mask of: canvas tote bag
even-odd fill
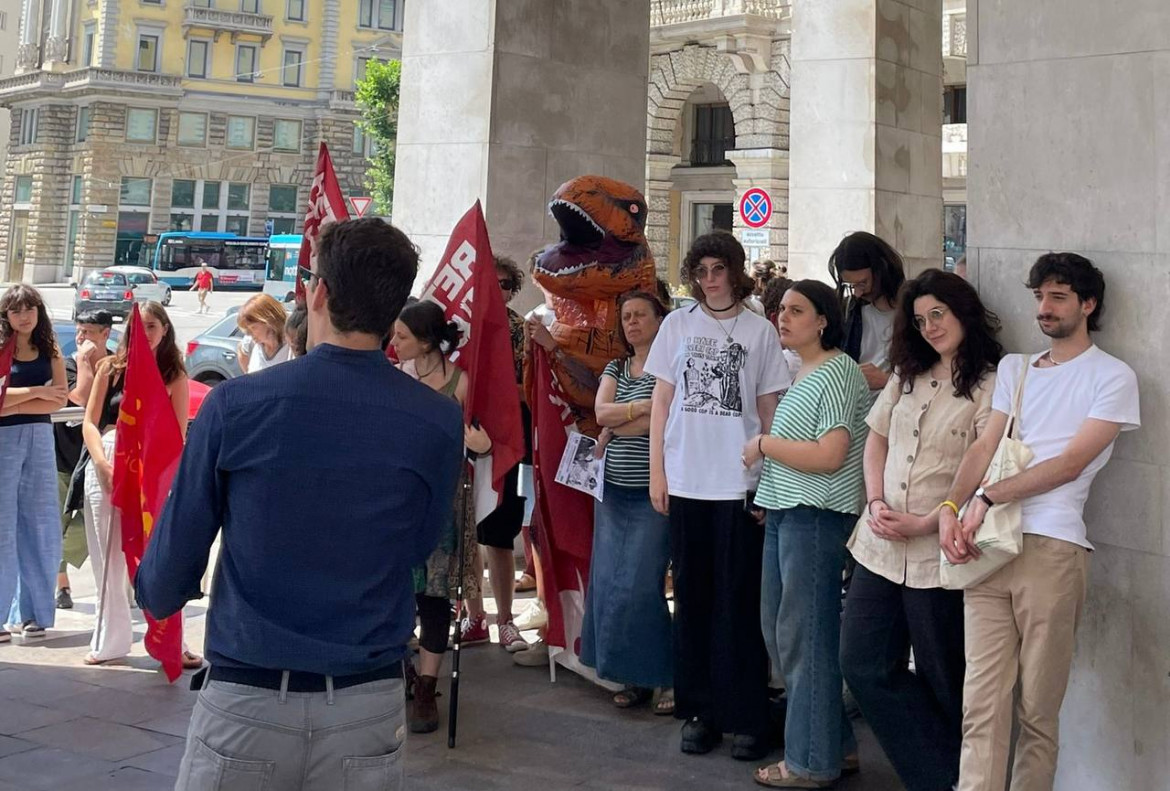
[[[942,588],[956,590],[965,589],[980,583],[1019,555],[1023,549],[1022,505],[1018,501],[996,505],[988,510],[974,538],[983,555],[964,564],[951,564],[940,550],[940,575]],[[1019,419],[1024,383],[1031,364],[1031,355],[1023,355],[1023,365],[1004,432],[991,462],[983,485],[987,486],[1015,475],[1028,467],[1034,457],[1033,451],[1019,440]]]

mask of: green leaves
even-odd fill
[[[366,173],[365,185],[374,201],[378,214],[386,216],[391,213],[393,192],[401,63],[397,60],[383,61],[372,59],[366,65],[365,77],[356,84],[355,98],[362,115],[359,126],[374,143]]]

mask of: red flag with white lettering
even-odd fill
[[[16,334],[14,332],[3,346],[0,346],[0,409],[3,409],[4,397],[7,390],[11,367],[14,357],[16,342]]]
[[[463,216],[453,231],[438,268],[422,292],[422,298],[431,300],[443,307],[448,320],[456,322],[462,331],[461,343],[451,359],[468,374],[468,391],[464,411],[466,421],[476,420],[492,441],[491,466],[477,462],[475,484],[476,522],[487,517],[500,503],[504,477],[524,456],[524,442],[518,391],[516,387],[509,321],[495,271],[495,265],[481,206],[478,201]]]
[[[309,200],[302,231],[302,243],[298,258],[298,266],[313,270],[316,258],[318,241],[325,224],[348,220],[350,216],[340,188],[326,143],[321,141],[314,178],[310,189]],[[299,268],[296,279],[296,297],[299,303],[304,300],[304,286]]]

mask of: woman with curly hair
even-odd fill
[[[129,655],[133,640],[129,602],[124,590],[128,574],[120,542],[110,539],[121,535],[120,514],[111,502],[116,429],[120,416],[128,357],[130,332],[125,332],[117,353],[103,359],[97,367],[82,427],[83,436],[89,456],[84,475],[84,513],[89,554],[98,594],[97,607],[103,616],[100,629],[95,629],[91,642],[91,650],[83,660],[88,666],[101,664]],[[141,322],[168,394],[182,437],[186,436],[189,400],[188,380],[173,324],[162,305],[154,301],[141,304]],[[184,649],[183,664],[184,668],[199,668],[203,661],[197,656]]]
[[[64,361],[55,340],[48,311],[39,293],[28,285],[14,285],[0,297],[0,349],[14,342],[11,368],[0,405],[0,642],[8,642],[12,636],[2,628],[5,621],[19,625],[25,640],[45,637],[45,629],[55,624],[55,583],[62,541],[54,443],[50,414],[66,404],[67,392]]]
[[[985,308],[974,288],[958,275],[932,269],[905,283],[897,302],[889,355],[895,371],[867,418],[870,431],[863,456],[869,520],[857,526],[847,544],[858,564],[846,600],[840,655],[842,672],[873,731],[908,791],[935,791],[953,786],[959,775],[964,673],[964,593],[940,587],[938,535],[940,511],[957,505],[944,501],[965,452],[983,432],[991,413],[997,365],[1004,351],[996,338],[999,320]],[[916,663],[912,673],[906,660],[912,648]],[[972,490],[979,480],[959,481]]]

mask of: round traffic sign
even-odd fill
[[[744,193],[739,204],[739,212],[744,223],[751,228],[759,228],[765,226],[771,217],[773,209],[771,198],[765,190],[753,187]]]

